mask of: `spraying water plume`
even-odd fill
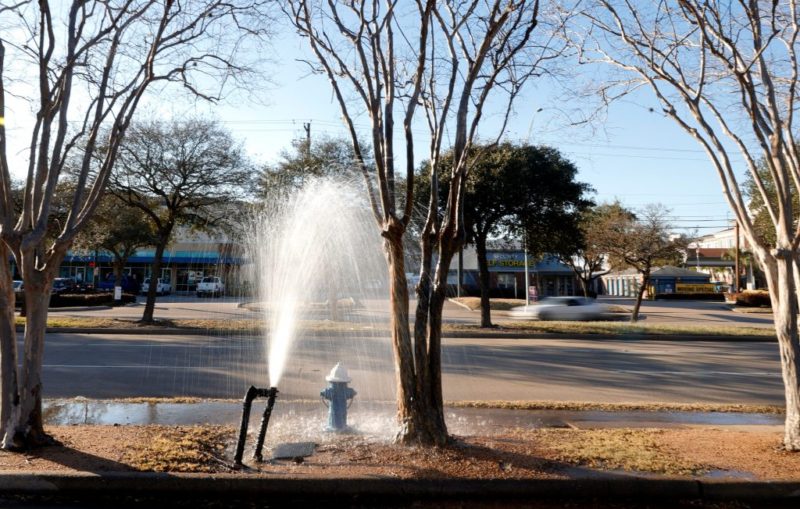
[[[293,345],[298,335],[298,327],[303,321],[322,318],[336,322],[344,320],[365,320],[354,313],[367,302],[385,297],[386,264],[381,250],[381,239],[368,206],[363,201],[364,192],[345,180],[319,179],[310,182],[282,203],[269,205],[258,219],[251,239],[253,267],[263,305],[264,318],[268,326],[268,366],[270,387],[276,387],[282,379]]]

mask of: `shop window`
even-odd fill
[[[497,276],[497,287],[500,289],[515,289],[515,283],[516,279],[514,274],[506,273],[499,273]]]

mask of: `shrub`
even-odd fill
[[[748,307],[771,307],[771,301],[768,290],[746,290],[734,295],[736,304],[737,306]]]
[[[656,294],[655,300],[701,300],[724,301],[724,295],[721,293],[707,292],[709,293],[674,293]]]
[[[62,307],[85,306],[109,306],[114,304],[113,294],[109,293],[96,293],[94,294],[62,294],[52,295],[50,299],[49,307]],[[132,294],[122,293],[122,304],[136,302],[136,296]]]

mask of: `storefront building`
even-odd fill
[[[524,299],[526,294],[525,267],[525,254],[522,250],[505,249],[487,251],[487,260],[490,277],[490,292],[492,297]],[[555,257],[547,256],[538,261],[528,259],[528,285],[536,288],[536,293],[539,297],[575,295],[581,294],[582,290],[571,268],[561,263]],[[477,257],[473,249],[464,249],[464,265],[462,273],[462,288],[467,295],[480,295]],[[456,260],[451,265],[451,286],[457,283],[457,271],[453,270]]]

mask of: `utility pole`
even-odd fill
[[[529,272],[528,258],[527,247],[527,233],[525,233],[523,237],[524,263],[524,272],[525,296],[526,306],[530,306],[530,294],[529,287],[530,289]]]
[[[306,136],[306,154],[307,158],[310,154],[311,142],[311,121],[310,121],[306,123],[303,123],[303,128],[305,132]]]
[[[735,225],[734,229],[735,235],[735,263],[733,283],[733,293],[738,293],[739,289],[740,260],[740,244],[739,225],[738,220],[735,220]]]
[[[463,262],[463,245],[459,250],[458,256],[457,279],[457,296],[459,299],[462,295],[462,284]]]

